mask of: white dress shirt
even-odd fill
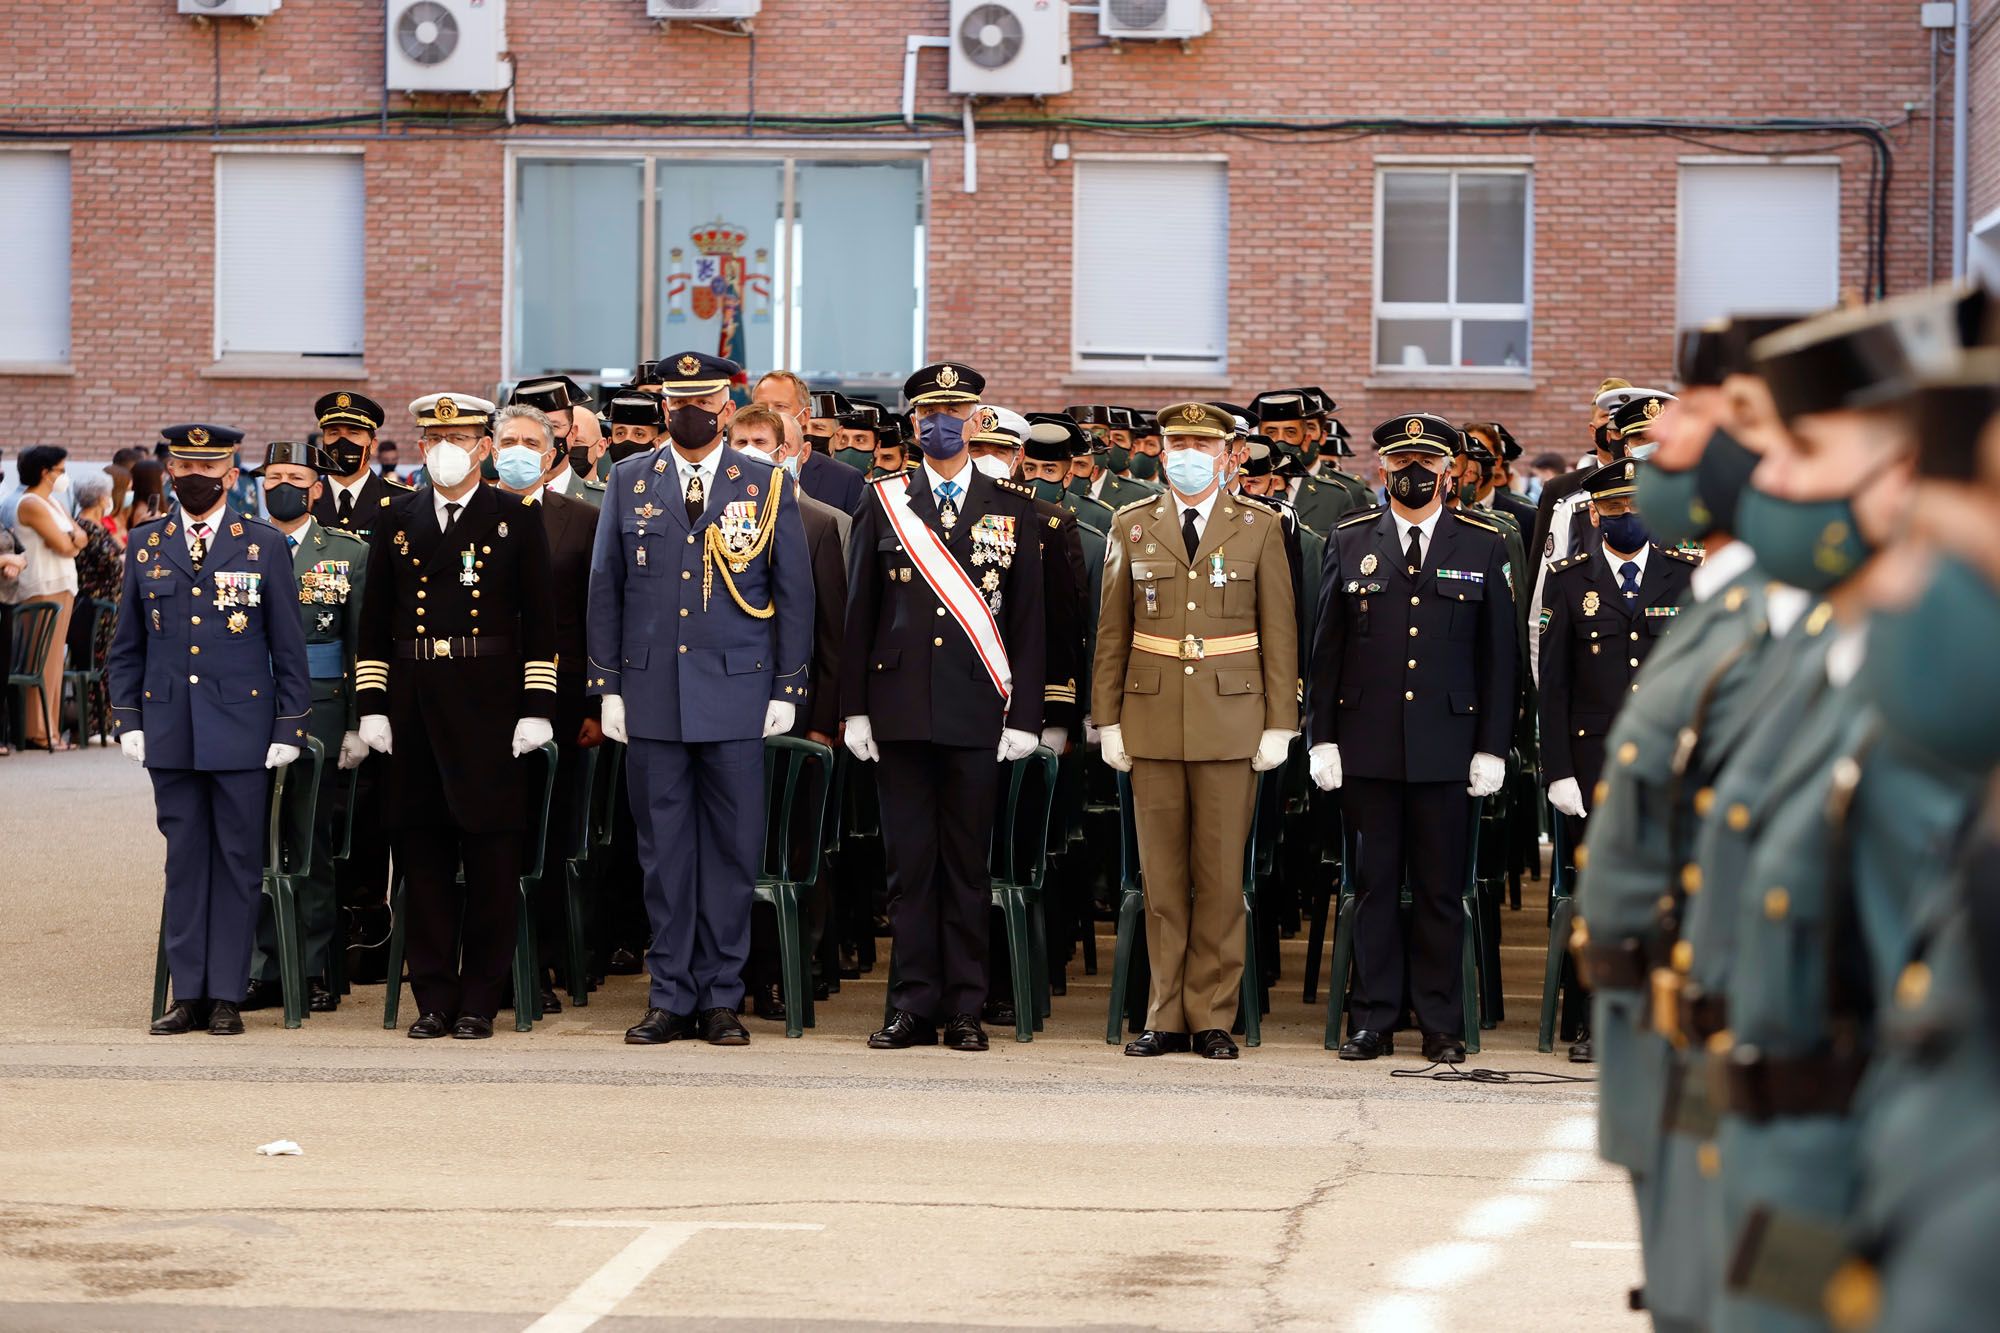
[[[1628,557],[1615,556],[1609,547],[1600,541],[1600,551],[1612,572],[1614,583],[1622,589],[1623,576],[1621,567],[1628,561],[1637,565],[1637,581],[1642,585],[1650,551],[1650,542],[1643,546],[1640,551]]]
[[[478,488],[476,484],[456,500],[448,500],[441,490],[433,489],[435,515],[441,533],[447,529],[449,518],[446,511],[446,505],[458,505],[458,517],[462,519],[465,512]]]
[[[208,514],[202,517],[186,516],[186,522],[182,533],[191,557],[194,552],[197,526],[205,526],[207,532],[206,545],[212,550],[217,534],[219,523],[227,508],[226,499]]]
[[[1197,537],[1197,546],[1205,533],[1206,525],[1214,506],[1219,492],[1212,490],[1206,499],[1197,504],[1190,505],[1182,496],[1170,490],[1168,496],[1173,505],[1172,516],[1178,529],[1184,521],[1187,509],[1192,508],[1196,511],[1195,526]]]
[[[1427,560],[1432,537],[1441,518],[1444,506],[1440,505],[1421,523],[1411,523],[1399,515],[1393,515],[1397,530],[1399,550],[1407,551],[1410,534],[1414,529],[1419,535],[1419,551],[1423,559]]]
[[[948,484],[955,485],[954,502],[962,513],[967,496],[971,476],[975,470],[969,466],[963,469],[954,477],[946,478],[934,468],[927,457],[922,467],[926,482],[936,500],[941,503],[943,498],[942,487]]]
[[[365,467],[360,478],[351,484],[345,483],[330,475],[325,478],[329,488],[329,496],[336,513],[340,512],[342,495],[349,496],[349,512],[358,511],[361,501],[361,489],[371,474]]]
[[[675,450],[677,483],[684,498],[688,493],[690,479],[698,476],[701,480],[704,513],[713,494],[715,477],[722,445],[718,440],[701,458],[691,461]]]

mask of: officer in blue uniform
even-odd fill
[[[661,361],[670,445],[630,456],[614,467],[593,553],[587,632],[590,694],[600,695],[603,733],[627,746],[627,775],[652,934],[647,959],[651,980],[647,1014],[625,1034],[631,1044],[656,1044],[698,1035],[713,1045],[747,1045],[748,1034],[739,1019],[750,940],[752,895],[764,838],[762,738],[788,732],[808,699],[814,616],[811,558],[789,474],[722,443],[734,407],[728,391],[740,368],[723,358],[687,351]]]
[[[125,755],[147,766],[155,789],[157,823],[167,843],[164,936],[175,1001],[150,1030],[155,1035],[183,1034],[206,1022],[213,1035],[237,1035],[259,914],[270,770],[295,761],[306,738],[311,686],[291,567],[283,536],[271,525],[228,509],[225,498],[236,479],[233,457],[242,432],[194,423],[164,430],[176,506],[163,518],[137,527],[131,535],[123,579],[122,607],[107,663],[114,722]]]

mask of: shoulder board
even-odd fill
[[[1559,572],[1587,564],[1593,557],[1594,553],[1588,551],[1567,557],[1551,564],[1551,572]]]
[[[1032,499],[1035,493],[1032,487],[1028,484],[1012,478],[995,478],[995,482],[997,486],[1006,491]]]
[[[389,477],[382,477],[381,479],[389,486],[401,491],[408,492],[413,492],[416,488]]]
[[[1459,509],[1452,509],[1447,511],[1462,522],[1475,527],[1492,533],[1499,534],[1501,530],[1496,524],[1482,519],[1469,516]]]
[[[865,478],[866,484],[870,486],[878,486],[896,477],[900,477],[906,474],[901,473],[889,474],[886,473],[880,476]]]
[[[368,545],[367,541],[358,535],[348,530],[323,524],[319,524],[319,531],[327,541],[337,543],[347,543],[364,547]]]
[[[249,514],[241,514],[237,516],[249,527],[262,529],[282,537],[282,531],[268,520]]]
[[[1128,502],[1114,510],[1114,515],[1122,515],[1128,511],[1151,507],[1156,501],[1154,497],[1147,497],[1142,499]]]
[[[1264,497],[1238,493],[1234,497],[1235,501],[1247,506],[1275,513],[1280,512],[1278,505]]]
[[[1654,547],[1658,553],[1693,566],[1699,566],[1704,558],[1702,554],[1685,551],[1677,547],[1658,546]]]
[[[1375,521],[1384,512],[1382,507],[1377,506],[1350,515],[1338,521],[1335,526],[1337,530]]]
[[[134,525],[131,531],[133,535],[152,527],[165,524],[169,515],[163,514]]]
[[[382,496],[379,502],[379,507],[388,507],[393,501],[395,496]],[[411,492],[412,488],[404,487],[399,488],[406,493]]]

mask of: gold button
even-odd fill
[[[1197,605],[1194,601],[1187,602],[1187,609],[1192,611],[1197,609]]]
[[[1670,952],[1670,963],[1675,971],[1684,975],[1691,971],[1694,955],[1692,944],[1688,940],[1682,939],[1675,942]]]
[[[1631,667],[1636,668],[1640,665],[1639,659],[1635,658],[1629,658],[1629,664]]]
[[[199,587],[192,588],[192,595],[197,598],[203,596],[203,590]]]
[[[1573,862],[1577,870],[1581,871],[1586,868],[1588,860],[1588,850],[1586,846],[1578,846],[1572,855]]]
[[[1419,632],[1417,626],[1411,626],[1408,632],[1410,637],[1417,637]]]
[[[1192,665],[1184,666],[1184,674],[1188,675],[1192,675],[1195,673],[1195,669]]]
[[[1881,1282],[1876,1269],[1864,1260],[1851,1258],[1841,1264],[1826,1284],[1821,1294],[1821,1302],[1835,1328],[1844,1332],[1870,1327],[1877,1323],[1881,1309]]]
[[[1785,920],[1789,911],[1789,894],[1783,887],[1774,887],[1766,891],[1763,900],[1763,907],[1766,918],[1774,922]]]
[[[1617,755],[1619,762],[1625,765],[1629,765],[1635,762],[1638,757],[1639,751],[1635,742],[1628,741],[1620,745]]]
[[[415,632],[420,635],[426,633],[425,628],[420,622],[415,628]]]
[[[933,642],[934,646],[941,647],[943,642],[942,637],[934,637]]]
[[[1706,817],[1714,805],[1715,793],[1713,787],[1703,787],[1695,793],[1694,804],[1695,813],[1700,817]]]
[[[1589,635],[1593,640],[1597,639],[1599,636],[1598,632],[1594,631]]]
[[[474,589],[471,593],[472,598],[477,599],[482,595],[478,589]]]
[[[684,618],[689,616],[690,612],[688,608],[682,607],[679,612],[680,616]]]
[[[1746,805],[1739,803],[1733,803],[1729,809],[1726,817],[1729,828],[1739,832],[1747,829],[1750,819],[1750,815]]]
[[[198,675],[191,674],[188,678],[190,684],[198,684],[200,679]]]
[[[199,645],[190,645],[189,652],[190,650],[191,655],[197,655],[201,652]]]
[[[255,698],[259,696],[259,691],[253,688],[251,692],[251,697]]]
[[[1585,736],[1587,732],[1583,729],[1578,729],[1577,734],[1580,737]]]
[[[685,654],[688,650],[687,645],[680,645],[678,649],[679,653]]]
[[[425,576],[420,576],[420,583],[424,583],[427,584],[428,579],[426,574]]]
[[[1414,659],[1407,659],[1407,668],[1411,669],[1415,669],[1417,665],[1417,661]]]
[[[1721,1169],[1721,1156],[1718,1145],[1712,1141],[1705,1141],[1699,1147],[1697,1153],[1698,1166],[1703,1178],[1714,1179],[1718,1177]]]
[[[1191,581],[1197,578],[1197,572],[1191,569],[1188,574],[1189,581]]]
[[[1608,794],[1608,782],[1601,780],[1595,784],[1592,794],[1592,805],[1601,804]]]
[[[1630,637],[1633,641],[1637,641],[1639,637],[1637,630],[1630,632]]]
[[[144,692],[144,697],[150,699],[152,696],[150,690]]]
[[[1680,876],[1680,884],[1684,891],[1690,894],[1694,894],[1700,892],[1703,880],[1701,868],[1697,863],[1687,863],[1682,869]]]
[[[691,572],[685,570],[681,572],[683,580],[687,580],[691,579]]]
[[[1709,1055],[1724,1056],[1728,1055],[1734,1046],[1733,1031],[1724,1029],[1711,1034],[1705,1044]]]
[[[1421,602],[1419,597],[1413,595],[1410,600],[1412,606],[1420,606]]]
[[[689,535],[686,540],[689,545],[695,544],[695,539],[693,535]]]
[[[1406,691],[1404,697],[1406,701],[1412,701],[1414,698],[1414,693],[1411,691]]]
[[[421,600],[426,598],[427,594],[425,591],[420,589],[416,596]]]
[[[478,614],[478,608],[474,608],[469,611],[469,615],[474,618],[476,618]]]
[[[483,561],[475,560],[475,569],[483,569]]]
[[[1724,601],[1725,609],[1732,612],[1741,608],[1746,596],[1745,590],[1739,587],[1730,590]]]
[[[1926,998],[1932,982],[1931,972],[1927,965],[1920,961],[1913,961],[1905,966],[1899,975],[1895,987],[1895,1000],[1898,1006],[1904,1008],[1913,1008],[1921,1004]]]
[[[198,625],[201,623],[201,619],[199,615],[191,616],[191,624]]]
[[[482,545],[481,550],[481,554],[491,554],[492,548],[488,545]]]

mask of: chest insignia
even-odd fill
[[[1377,556],[1372,552],[1364,556],[1359,566],[1359,571],[1363,576],[1372,575],[1378,567],[1379,563]]]
[[[1582,613],[1586,616],[1594,616],[1598,614],[1601,604],[1600,594],[1595,590],[1589,590],[1585,595],[1582,601]]]

